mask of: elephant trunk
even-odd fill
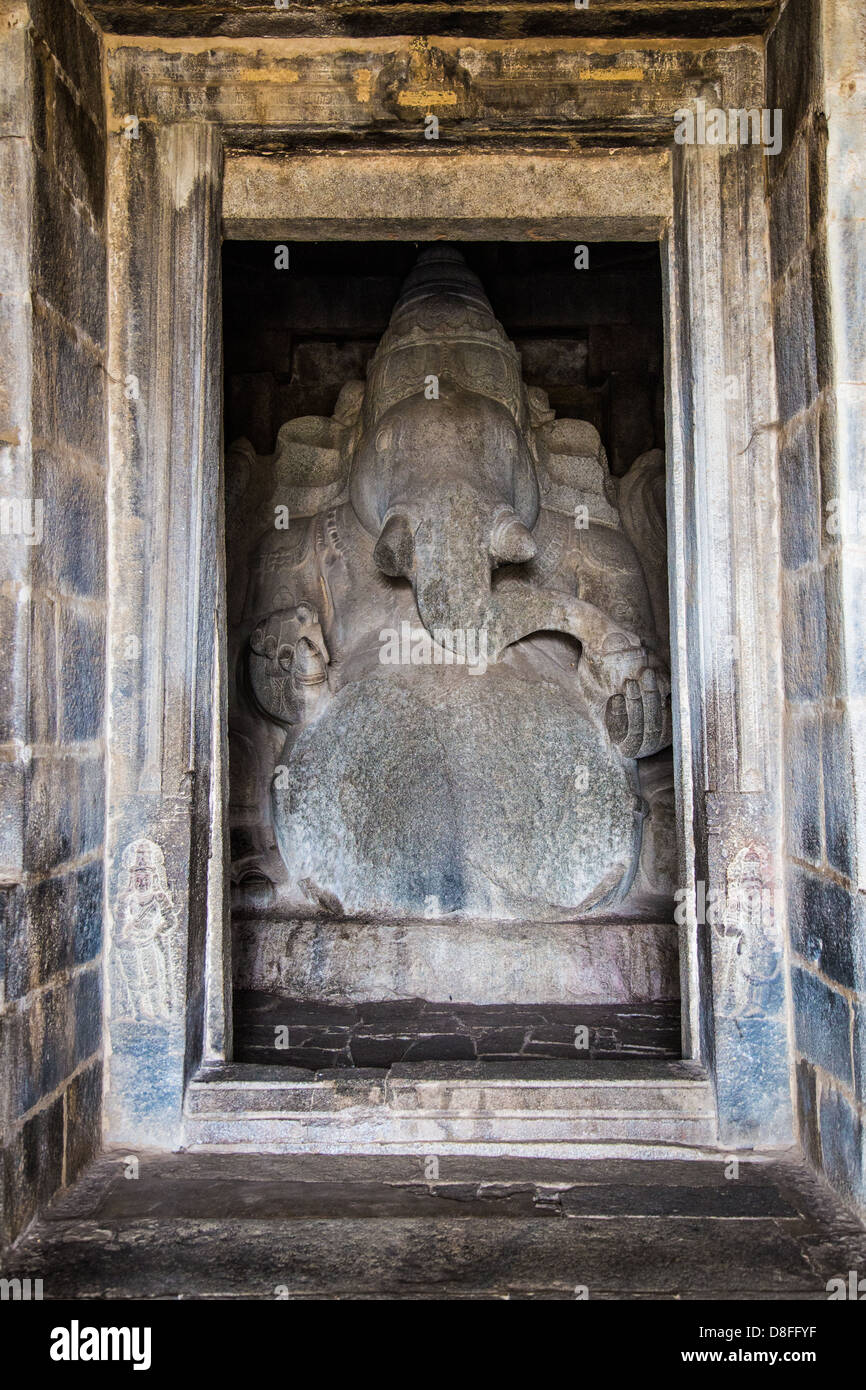
[[[613,656],[639,648],[640,640],[637,635],[622,628],[595,606],[564,594],[534,590],[520,581],[505,582],[492,590],[489,582],[471,589],[464,582],[449,586],[441,574],[424,584],[423,580],[416,586],[416,599],[422,623],[436,642],[453,650],[475,633],[474,639],[486,651],[488,664],[497,661],[507,647],[537,632],[560,632],[574,636],[592,656]]]
[[[459,518],[449,517],[449,523],[440,529],[423,522],[415,535],[413,586],[420,617],[426,629],[437,642],[452,650],[470,633],[485,630],[489,624],[491,605],[491,560],[486,538],[478,535],[475,527],[461,527]]]
[[[496,561],[516,563],[531,558],[535,545],[529,532],[510,515],[493,528],[458,494],[439,526],[427,518],[413,533],[406,514],[395,512],[383,526],[375,551],[376,564],[386,573],[411,578],[421,622],[436,643],[454,652],[465,650],[471,641],[476,651],[482,646],[490,662],[496,661],[506,647],[537,631],[558,631],[575,636],[591,654],[598,656],[624,652],[640,645],[639,637],[622,629],[595,606],[562,593],[535,589],[515,578],[492,586],[492,571]]]

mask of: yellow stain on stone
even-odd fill
[[[604,68],[602,69],[583,69],[577,74],[581,80],[605,81],[639,81],[644,79],[645,73],[643,69],[637,68]]]
[[[457,96],[456,92],[426,90],[405,90],[400,92],[397,97],[397,105],[428,108],[435,105],[440,106],[445,105],[449,106],[457,104]]]
[[[353,79],[355,84],[357,100],[362,103],[366,103],[370,100],[373,77],[372,71],[368,68],[360,68],[354,72]]]

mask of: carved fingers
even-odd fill
[[[605,722],[609,737],[624,757],[636,758],[650,756],[669,744],[672,734],[670,683],[666,673],[658,666],[645,664],[639,672],[625,679],[621,689],[608,699],[605,711]],[[642,658],[647,664],[652,659],[642,650]]]

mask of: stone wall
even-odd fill
[[[14,1238],[55,1190],[72,1181],[99,1145],[101,1090],[101,955],[104,827],[105,449],[106,247],[105,226],[105,142],[99,33],[70,0],[0,2],[0,220],[0,351],[5,383],[0,394],[0,567],[0,626],[3,655],[0,749],[0,876],[3,922],[0,1111],[3,1155],[1,1239]]]
[[[864,1087],[866,1075],[866,936],[863,894],[865,863],[857,845],[858,814],[853,744],[864,734],[866,591],[862,567],[866,512],[858,520],[857,501],[866,497],[854,474],[862,468],[863,373],[863,186],[862,113],[858,130],[840,98],[839,82],[859,72],[862,105],[863,44],[858,67],[853,33],[840,33],[857,6],[838,0],[789,0],[768,42],[768,106],[784,112],[785,140],[779,159],[768,159],[776,365],[780,423],[780,477],[784,649],[787,885],[798,1115],[802,1142],[810,1158],[847,1197],[866,1205],[864,1158]],[[859,354],[849,343],[859,333]],[[859,408],[860,430],[851,428]],[[858,241],[860,288],[856,285]]]

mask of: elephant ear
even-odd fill
[[[665,458],[662,450],[653,449],[638,457],[617,484],[619,508],[624,528],[638,554],[647,582],[657,631],[662,649],[669,659],[669,603],[667,571],[666,479]]]
[[[550,406],[548,394],[541,388],[535,387],[526,387],[526,400],[530,428],[534,430],[555,419],[555,412]]]
[[[291,516],[311,516],[336,502],[344,491],[347,479],[347,471],[342,448],[344,429],[337,419],[317,416],[301,416],[285,423],[278,432],[274,466],[275,487],[273,501],[286,506]]]
[[[535,432],[535,446],[538,459],[538,473],[544,507],[554,511],[574,515],[577,507],[585,507],[589,519],[619,529],[621,525],[619,512],[617,508],[614,481],[610,476],[606,455],[597,429],[589,421],[567,418],[561,418],[542,424]]]
[[[343,385],[334,408],[333,417],[335,421],[348,431],[354,429],[360,417],[366,387],[366,383],[362,380],[350,380]]]

